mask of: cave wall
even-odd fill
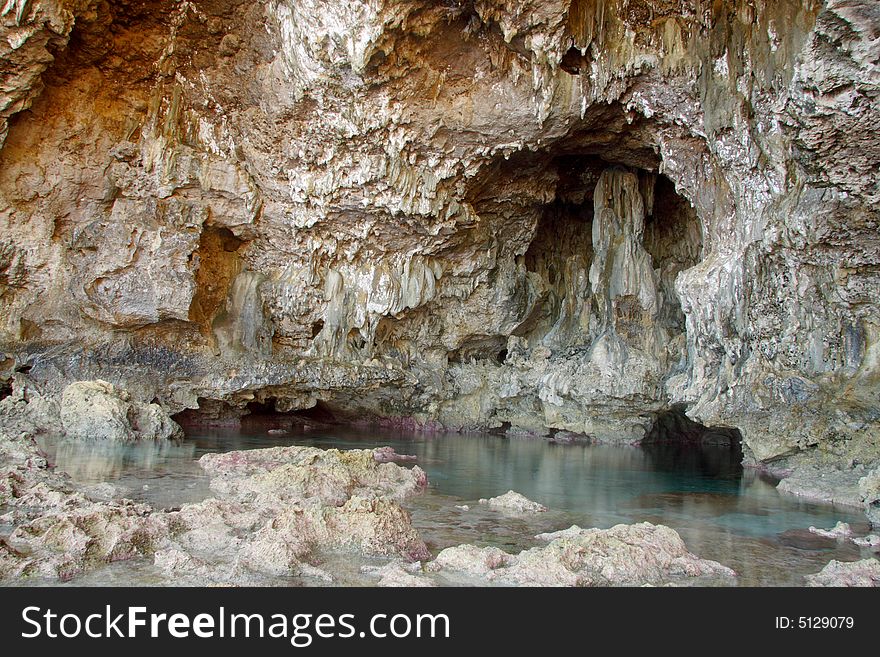
[[[568,429],[608,440],[640,440],[659,412],[676,404],[704,424],[738,427],[751,454],[762,460],[813,446],[876,456],[880,414],[878,268],[878,7],[868,0],[606,0],[358,0],[353,2],[192,0],[170,4],[151,0],[9,0],[2,10],[0,133],[0,329],[8,375],[26,365],[33,383],[52,395],[67,380],[102,377],[177,412],[210,398],[243,406],[269,389],[286,410],[325,403],[432,427],[501,427],[536,432]]]

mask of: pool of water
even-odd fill
[[[83,484],[111,483],[127,496],[166,509],[210,497],[207,480],[196,461],[204,453],[297,444],[346,449],[391,445],[400,453],[415,454],[430,478],[427,492],[406,502],[416,526],[434,554],[444,547],[465,543],[498,546],[511,552],[535,546],[535,534],[571,526],[600,527],[643,521],[664,524],[678,530],[692,552],[735,568],[740,585],[803,585],[803,575],[817,572],[831,559],[850,561],[874,555],[850,542],[827,539],[808,533],[809,526],[831,527],[838,521],[849,522],[859,535],[870,529],[859,509],[812,504],[778,493],[773,482],[739,466],[737,452],[724,447],[700,448],[665,445],[634,447],[555,443],[544,440],[483,435],[430,435],[394,433],[383,430],[330,428],[270,436],[264,426],[246,430],[213,429],[200,431],[181,443],[124,445],[107,445],[46,441],[43,446],[56,466]],[[505,516],[477,502],[512,489],[551,508],[550,512],[528,517]],[[149,566],[118,564],[72,583],[154,583]],[[361,584],[374,582],[359,575],[359,565],[348,558],[323,567],[336,568],[337,584]]]

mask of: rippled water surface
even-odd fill
[[[831,527],[839,520],[850,522],[856,532],[866,534],[869,528],[859,510],[811,504],[777,493],[774,483],[738,466],[738,455],[727,448],[687,448],[679,446],[624,447],[558,444],[544,440],[508,438],[492,435],[410,435],[377,430],[327,429],[273,436],[262,426],[251,431],[206,430],[178,444],[102,445],[47,441],[44,446],[56,466],[84,484],[113,483],[125,495],[164,509],[210,497],[207,481],[196,462],[203,453],[296,444],[347,449],[390,445],[400,453],[415,454],[429,477],[429,491],[407,502],[416,526],[434,553],[445,547],[468,542],[516,551],[538,544],[533,535],[574,525],[606,528],[618,523],[646,521],[668,525],[679,531],[691,551],[736,569],[740,585],[803,585],[803,575],[817,572],[831,559],[850,561],[872,555],[849,542],[826,539],[808,533],[808,526]],[[119,563],[73,582],[77,584],[147,584],[160,582],[148,563]],[[549,507],[552,511],[529,518],[506,515],[477,504],[479,499],[495,496],[512,489]],[[323,564],[343,584],[372,584],[375,580],[359,573],[362,563],[348,557]]]

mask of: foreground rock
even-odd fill
[[[830,561],[819,573],[806,577],[808,585],[815,587],[880,587],[880,562],[876,559],[865,559],[857,562],[841,562],[834,560]]]
[[[496,497],[485,499],[480,499],[479,503],[498,509],[520,513],[539,513],[548,511],[547,507],[539,503],[535,502],[512,490],[504,494]]]
[[[420,588],[437,586],[435,582],[427,577],[418,575],[404,565],[393,562],[381,567],[363,567],[361,571],[376,576],[380,578],[377,585],[380,587],[407,588],[412,588],[416,587]]]
[[[870,534],[864,537],[856,537],[851,539],[854,543],[860,547],[867,548],[876,548],[880,547],[880,536],[874,534]]]
[[[218,497],[180,508],[178,515],[185,527],[156,557],[156,562],[166,573],[192,580],[239,584],[248,582],[254,572],[267,577],[314,577],[321,572],[310,563],[316,553],[328,550],[354,551],[367,555],[397,557],[413,562],[429,558],[428,550],[411,523],[410,515],[397,502],[423,490],[428,478],[418,465],[409,470],[393,463],[377,463],[371,450],[342,451],[293,446],[205,455],[199,463],[211,477],[211,487]]]
[[[0,433],[0,503],[9,509],[0,521],[14,526],[8,537],[0,542],[0,579],[38,576],[66,580],[107,563],[148,555],[180,526],[174,516],[156,512],[148,506],[127,500],[102,501],[77,490],[66,476],[52,472],[32,437],[23,434],[13,438]]]
[[[716,562],[702,559],[690,553],[678,533],[666,526],[641,523],[632,525],[618,525],[609,529],[582,529],[576,526],[564,531],[542,536],[550,541],[548,545],[525,550],[514,556],[495,548],[477,548],[473,546],[456,546],[442,551],[428,567],[432,570],[456,572],[479,576],[496,583],[529,586],[635,586],[647,584],[655,585],[680,582],[691,578],[708,577],[732,580],[736,576],[734,571]]]

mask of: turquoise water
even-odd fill
[[[46,442],[45,448],[57,466],[84,484],[113,483],[125,495],[166,509],[210,496],[206,480],[196,462],[203,453],[296,444],[340,449],[392,446],[398,453],[418,455],[418,464],[428,472],[429,490],[407,503],[417,527],[433,552],[462,542],[499,546],[511,552],[534,546],[536,533],[558,530],[576,524],[585,527],[609,527],[618,523],[646,521],[668,525],[679,531],[691,551],[736,569],[740,585],[802,585],[803,575],[817,572],[831,559],[850,561],[873,555],[849,542],[821,538],[808,532],[808,526],[831,527],[838,521],[849,522],[861,536],[870,530],[859,510],[808,503],[777,493],[774,482],[738,465],[739,454],[727,448],[687,448],[669,445],[638,447],[551,443],[545,440],[481,435],[425,435],[335,428],[268,435],[264,425],[249,430],[206,429],[178,444],[147,444],[128,446]],[[551,508],[550,512],[530,517],[504,516],[478,503],[479,499],[498,495],[512,489]],[[362,583],[353,571],[338,579],[344,583]]]

